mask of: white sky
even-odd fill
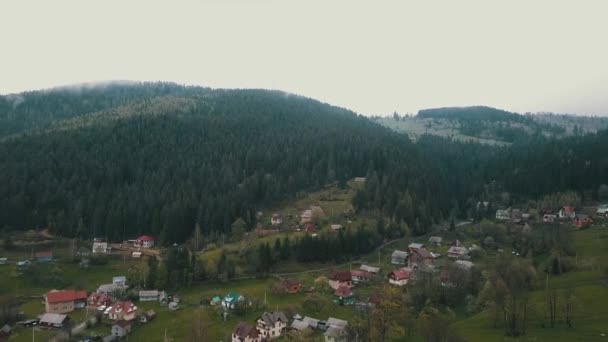
[[[546,111],[608,115],[608,1],[511,0],[507,1],[429,1],[283,0],[139,1],[117,0],[90,1],[78,0],[0,0],[0,94],[75,83],[105,80],[161,80],[215,87],[279,89],[315,98],[365,114],[380,114],[415,112],[419,109],[438,106],[483,104],[515,111]]]

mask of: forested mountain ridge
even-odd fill
[[[528,141],[540,136],[550,138],[562,138],[575,135],[581,135],[608,128],[608,118],[550,114],[548,113],[523,115],[485,106],[474,106],[470,107],[450,107],[427,109],[420,110],[416,116],[402,115],[396,113],[391,117],[374,117],[375,121],[396,131],[407,134],[411,139],[416,139],[425,134],[435,135],[452,138],[461,141],[471,141],[492,144],[504,145],[516,142]]]
[[[0,142],[0,221],[5,229],[27,229],[35,227],[48,227],[60,235],[85,237],[104,236],[112,240],[119,240],[141,233],[149,233],[159,236],[162,243],[169,243],[189,238],[197,221],[207,235],[227,234],[233,222],[240,217],[251,227],[255,222],[255,212],[264,205],[295,196],[297,192],[319,187],[332,182],[344,183],[352,177],[369,175],[373,178],[383,180],[388,172],[399,172],[399,187],[413,196],[413,205],[439,217],[450,209],[441,205],[441,186],[413,144],[399,135],[347,110],[327,105],[317,101],[276,91],[191,89],[177,86],[176,93],[162,91],[160,96],[120,95],[135,100],[115,101],[110,94],[100,95],[99,109],[92,105],[84,115],[72,108],[66,110],[65,120],[48,120],[42,112],[58,113],[70,106],[63,102],[51,100],[28,105],[33,116],[22,127],[33,127]],[[163,85],[152,84],[136,87],[136,94],[150,94]],[[12,115],[1,115],[9,122]],[[432,210],[426,206],[436,201]]]

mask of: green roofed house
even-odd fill
[[[337,289],[336,289],[334,293],[334,297],[333,301],[341,305],[349,305],[354,303],[354,299],[352,291],[350,287],[346,286],[341,286]]]
[[[220,297],[220,296],[215,295],[217,296],[213,296],[210,302],[210,305],[215,306],[220,305],[222,301]]]
[[[236,303],[244,299],[244,297],[239,294],[235,292],[228,292],[222,301],[222,306],[229,309],[234,309]]]

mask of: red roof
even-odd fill
[[[86,291],[64,290],[66,291],[49,291],[46,295],[46,301],[49,303],[53,303],[68,302],[78,300],[86,300],[87,296]]]
[[[94,292],[88,297],[87,301],[90,306],[97,306],[106,305],[112,301],[110,296],[104,293]]]
[[[336,272],[331,275],[331,280],[342,282],[347,282],[352,280],[351,273],[352,272],[346,271],[339,271],[341,272]]]
[[[564,206],[563,209],[566,213],[571,213],[575,211],[573,207],[571,206]]]
[[[362,270],[352,270],[351,273],[352,276],[360,278],[368,278],[370,277],[369,272]]]
[[[43,251],[39,252],[36,252],[35,255],[36,258],[43,257],[53,257],[53,252],[51,251]]]
[[[409,279],[411,275],[413,269],[405,267],[403,268],[392,271],[389,275],[389,277],[391,277],[396,280],[400,280]]]
[[[334,295],[340,297],[347,297],[351,296],[352,293],[350,287],[346,286],[340,286],[339,288],[335,290]]]
[[[144,235],[143,235],[138,238],[137,237],[137,241],[154,241],[154,239],[152,236]]]
[[[115,314],[120,312],[123,311],[126,313],[130,313],[136,310],[136,306],[130,301],[120,301],[113,304],[112,307],[111,313]]]

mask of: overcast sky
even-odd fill
[[[430,107],[483,104],[520,112],[551,111],[608,116],[608,1],[490,1],[406,1],[264,0],[162,1],[0,0],[0,94],[9,93],[75,83],[106,80],[160,80],[215,87],[281,89],[352,109],[360,113],[385,115],[396,111],[404,113]]]

